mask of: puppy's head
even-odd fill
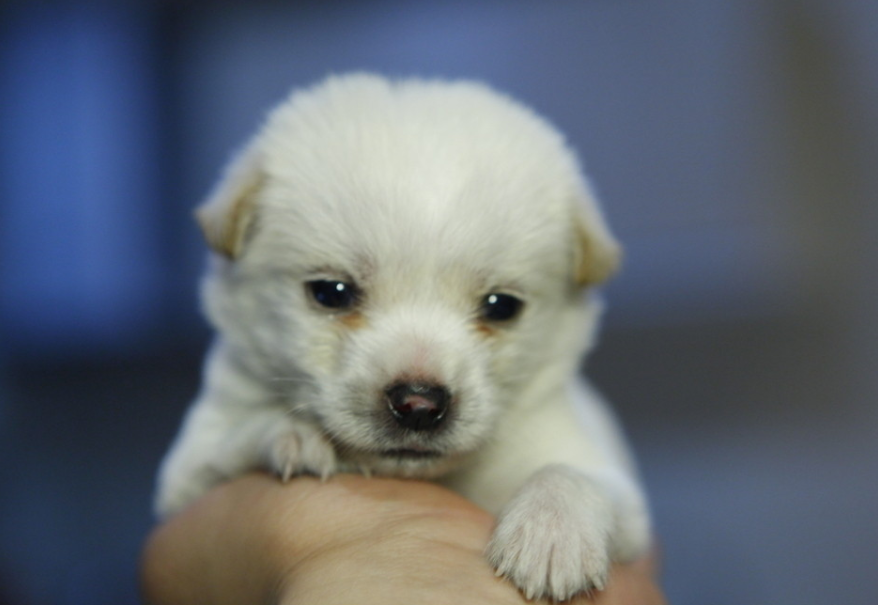
[[[540,402],[535,390],[566,381],[594,330],[598,304],[587,293],[615,271],[620,253],[570,152],[554,128],[522,106],[478,84],[419,81],[389,82],[373,76],[336,77],[283,103],[236,160],[197,216],[215,256],[204,287],[208,315],[245,365],[293,403],[296,412],[318,422],[336,444],[343,462],[388,474],[428,476],[439,473],[487,440],[498,419]]]

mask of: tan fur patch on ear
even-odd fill
[[[617,272],[621,264],[622,258],[622,251],[620,246],[602,223],[590,222],[586,217],[578,216],[575,221],[576,233],[576,251],[574,275],[575,282],[581,286],[593,286],[605,282]]]
[[[206,204],[196,209],[195,215],[204,236],[210,246],[217,252],[231,259],[238,258],[242,250],[247,229],[251,222],[255,208],[255,198],[259,188],[255,182],[250,190],[241,192],[227,204],[218,205],[212,204]]]
[[[256,207],[256,201],[264,180],[261,170],[260,157],[255,145],[251,144],[232,161],[219,183],[205,203],[196,209],[195,215],[204,236],[211,248],[230,259],[238,258],[242,252],[249,226],[252,222]]]

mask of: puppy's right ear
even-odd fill
[[[574,210],[575,253],[574,270],[574,281],[580,286],[585,287],[596,286],[606,281],[618,271],[622,258],[622,250],[617,240],[610,230],[591,189],[587,182],[583,182],[583,188],[577,197]]]
[[[579,286],[585,287],[598,285],[606,281],[617,272],[621,263],[622,255],[621,247],[606,225],[602,217],[596,212],[581,212],[576,215],[574,220],[576,240],[575,269],[574,275],[575,281]]]
[[[264,181],[261,153],[257,141],[253,141],[231,161],[221,179],[204,203],[196,209],[195,215],[205,238],[213,250],[231,260],[240,256],[253,220],[257,197]]]

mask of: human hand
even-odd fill
[[[430,483],[338,474],[326,482],[303,476],[285,485],[266,475],[251,474],[217,487],[186,510],[159,526],[150,537],[143,555],[142,582],[146,602],[152,605],[233,605],[268,603],[274,605],[343,604],[372,605],[413,602],[428,605],[522,604],[528,603],[512,584],[496,577],[482,554],[494,524],[492,516],[456,494]],[[567,602],[571,605],[661,605],[666,603],[655,581],[654,559],[650,558],[628,565],[613,567],[608,588],[590,598],[584,595]]]

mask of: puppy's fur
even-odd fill
[[[366,74],[332,78],[283,102],[235,160],[197,216],[214,254],[202,287],[206,311],[219,336],[207,360],[204,385],[161,469],[156,507],[161,516],[177,512],[217,482],[261,466],[286,478],[302,472],[326,477],[340,471],[435,479],[500,516],[487,553],[493,566],[530,596],[564,600],[579,592],[604,588],[610,561],[632,559],[648,548],[649,524],[645,500],[615,421],[597,394],[576,377],[580,357],[591,345],[601,307],[592,289],[614,273],[620,253],[573,155],[553,127],[521,105],[475,82],[391,81]],[[399,423],[390,401],[394,385],[441,387],[448,404],[436,426],[414,428]],[[309,284],[321,280],[356,293],[346,304],[327,307],[312,295]],[[523,302],[521,311],[497,318],[485,311],[491,294],[508,294]]]

